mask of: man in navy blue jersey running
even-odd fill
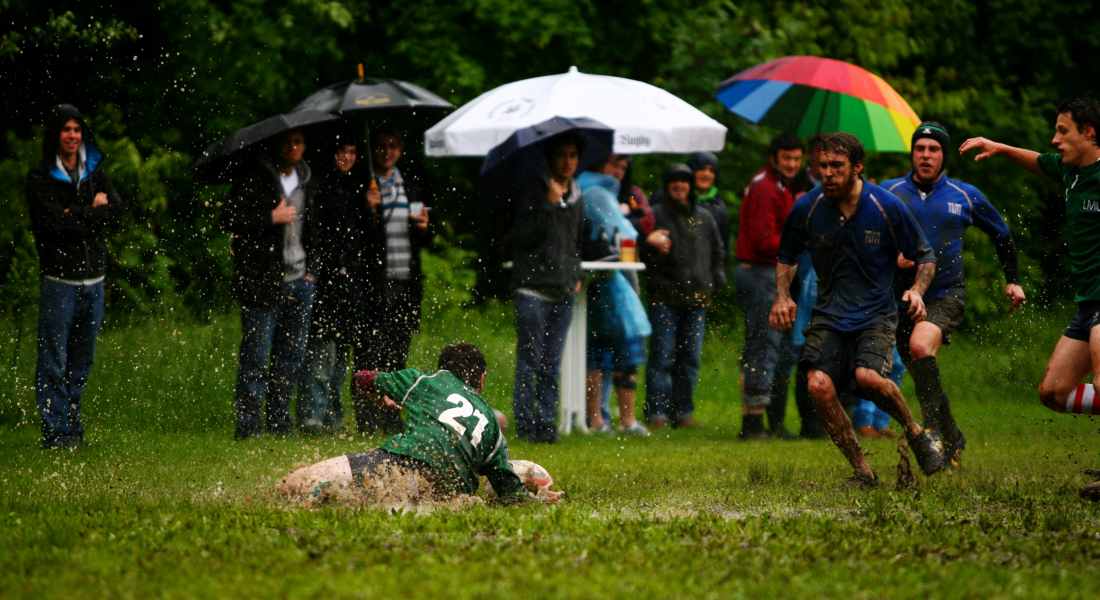
[[[945,172],[945,150],[949,147],[950,137],[945,127],[933,120],[919,125],[912,136],[911,151],[912,170],[904,176],[884,182],[882,186],[896,195],[910,207],[937,256],[935,276],[924,296],[927,314],[923,321],[915,322],[903,311],[899,312],[898,349],[913,378],[924,419],[924,425],[938,432],[943,440],[946,457],[952,466],[959,467],[965,438],[952,416],[947,396],[943,390],[937,362],[937,352],[962,321],[964,315],[965,291],[963,272],[963,235],[967,227],[975,225],[991,238],[996,248],[1005,276],[1004,293],[1014,310],[1026,300],[1025,294],[1018,282],[1017,255],[1012,235],[1000,214],[979,189],[965,182],[948,177]],[[896,289],[906,289],[916,276],[912,262],[899,257],[900,271]]]
[[[851,424],[838,399],[838,393],[855,387],[904,426],[907,438],[923,471],[929,475],[943,468],[944,459],[941,440],[915,422],[898,387],[886,377],[890,371],[897,324],[897,307],[893,292],[898,253],[918,264],[914,284],[901,295],[910,318],[919,322],[926,315],[922,296],[935,275],[935,256],[911,211],[893,194],[862,178],[863,147],[857,138],[844,132],[826,136],[821,152],[815,154],[823,182],[797,201],[785,224],[778,255],[776,297],[770,315],[771,326],[785,330],[793,325],[797,308],[789,292],[801,252],[809,250],[819,281],[819,292],[800,359],[808,374],[808,386],[826,430],[856,471],[850,481],[861,486],[875,486],[879,481],[862,453]]]

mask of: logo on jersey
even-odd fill
[[[1093,199],[1095,200],[1087,200],[1083,201],[1082,206],[1082,212],[1100,212],[1100,201]]]
[[[962,206],[960,203],[948,202],[948,210],[951,215],[960,216],[962,215]]]
[[[865,230],[865,245],[872,246],[879,246],[881,242],[881,232],[877,230]]]

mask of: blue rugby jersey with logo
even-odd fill
[[[942,298],[953,289],[964,286],[963,259],[963,236],[967,227],[976,226],[990,237],[997,246],[1008,282],[1015,283],[1017,279],[1015,254],[1009,229],[999,212],[975,186],[942,175],[927,194],[923,193],[912,180],[912,172],[905,176],[883,182],[882,187],[893,193],[906,203],[913,213],[936,255],[936,276],[924,296],[926,300]],[[914,273],[909,272],[908,279],[910,283]]]
[[[784,226],[778,258],[783,264],[796,265],[801,251],[809,250],[818,279],[818,298],[813,313],[814,321],[843,332],[864,330],[896,315],[893,287],[899,252],[916,263],[935,262],[935,256],[913,214],[901,200],[880,186],[865,181],[855,213],[848,219],[844,219],[835,202],[825,197],[819,185],[796,202]]]

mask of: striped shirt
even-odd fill
[[[410,280],[411,242],[409,234],[410,218],[410,207],[400,171],[395,167],[389,177],[379,177],[382,202],[382,212],[385,223],[386,245],[386,278],[393,280]]]

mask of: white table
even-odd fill
[[[576,295],[561,361],[559,417],[559,432],[566,435],[575,429],[581,432],[587,432],[585,383],[587,374],[586,357],[587,325],[587,281],[584,280],[582,292]],[[641,271],[646,268],[642,262],[585,261],[580,264],[585,272],[608,271]]]

